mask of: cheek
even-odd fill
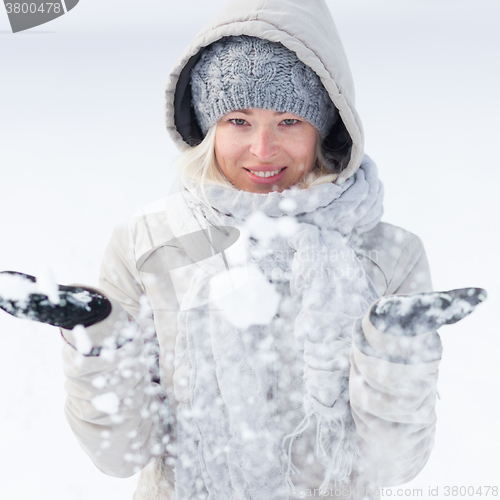
[[[215,141],[215,153],[217,161],[222,169],[227,165],[229,165],[235,161],[236,161],[239,155],[239,147],[237,143],[231,138],[224,136],[226,135],[222,133],[216,136]]]
[[[305,166],[306,170],[309,170],[313,165],[316,159],[316,146],[317,138],[315,134],[313,136],[309,135],[303,136],[292,143],[289,151],[296,161],[306,165]]]

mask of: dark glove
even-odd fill
[[[471,313],[479,303],[485,300],[487,295],[485,289],[475,288],[464,288],[442,292],[435,292],[425,293],[408,296],[400,296],[396,295],[381,298],[373,306],[370,313],[370,322],[380,331],[399,336],[414,336],[435,330],[443,325],[456,323]]]
[[[93,290],[77,286],[58,286],[59,298],[59,303],[55,304],[49,300],[48,296],[36,290],[36,278],[26,274],[10,271],[0,272],[0,308],[15,317],[28,319],[67,329],[72,329],[77,325],[90,326],[108,317],[112,309],[110,301],[104,296]]]

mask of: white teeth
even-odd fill
[[[249,171],[253,174],[260,177],[270,177],[278,174],[282,169],[278,170],[265,172]]]

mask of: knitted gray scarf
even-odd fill
[[[218,217],[201,202],[202,194],[199,186],[191,185],[181,189],[174,205],[167,210],[169,222],[176,236],[217,226],[239,227],[245,245],[247,264],[261,273],[281,295],[291,296],[297,312],[294,327],[295,342],[304,359],[303,388],[304,419],[288,437],[276,426],[266,394],[266,371],[269,329],[266,324],[251,324],[246,328],[236,327],[211,300],[211,279],[227,271],[231,266],[223,252],[198,263],[195,276],[191,281],[179,314],[179,334],[176,342],[174,388],[178,402],[178,458],[176,466],[176,500],[210,499],[219,500],[286,500],[293,486],[289,475],[296,471],[291,459],[293,441],[314,421],[316,425],[315,459],[327,468],[321,490],[327,489],[331,480],[342,481],[350,474],[359,454],[356,434],[349,403],[349,357],[353,324],[379,296],[352,249],[355,236],[371,229],[381,220],[383,191],[374,163],[366,156],[357,173],[341,185],[327,183],[304,189],[289,189],[280,193],[259,194],[212,186],[205,187],[206,196]],[[295,220],[294,230],[286,236],[277,235],[263,244],[244,225],[255,212],[262,212],[270,221]],[[325,249],[339,258],[325,260],[313,257]],[[273,323],[280,319],[276,315],[268,320]]]

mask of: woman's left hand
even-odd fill
[[[479,288],[464,288],[447,291],[423,293],[409,296],[395,295],[381,298],[372,306],[369,318],[371,322],[379,331],[398,336],[413,336],[426,333],[435,330],[443,325],[456,323],[471,313],[475,307],[486,299],[487,295],[486,290]]]

